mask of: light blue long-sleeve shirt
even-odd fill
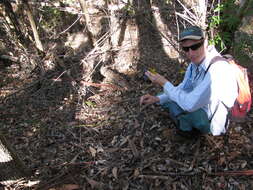
[[[213,64],[205,75],[205,72],[209,65],[211,60],[216,56],[220,56],[220,55],[213,46],[209,46],[206,56],[202,63],[198,66],[193,63],[190,63],[186,71],[183,81],[178,86],[174,86],[171,82],[166,82],[163,87],[164,93],[158,96],[160,100],[160,105],[168,101],[173,101],[177,103],[182,109],[186,111],[191,112],[195,111],[201,108],[205,110],[210,120],[212,118],[210,127],[212,135],[219,135],[226,132],[226,128],[225,125],[228,111],[226,107],[220,102],[222,102],[229,108],[233,106],[236,98],[238,94],[237,82],[235,76],[234,71],[230,64],[224,61],[218,61]],[[190,81],[191,90],[189,90],[187,86]]]

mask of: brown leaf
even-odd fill
[[[99,189],[103,187],[103,184],[92,179],[90,179],[87,177],[85,177],[87,181],[91,186],[92,189],[97,188]]]
[[[112,173],[114,177],[114,178],[118,179],[117,172],[118,174],[118,169],[119,168],[115,167],[112,169]]]
[[[104,152],[111,153],[115,152],[119,150],[119,148],[108,148],[105,150],[106,151]]]
[[[173,135],[173,131],[175,130],[172,129],[164,129],[162,132],[163,137],[166,138],[171,137]]]
[[[97,152],[95,148],[94,150],[94,148],[90,146],[89,149],[91,153],[92,157],[95,157]]]
[[[226,161],[226,160],[225,156],[221,156],[219,160],[218,161],[218,165],[223,165]]]
[[[253,170],[243,170],[241,171],[232,171],[218,172],[213,174],[213,175],[222,176],[252,176],[253,174]]]
[[[122,189],[123,190],[128,190],[129,186],[129,183],[128,182],[124,182]]]
[[[104,176],[108,174],[108,170],[110,169],[106,168],[102,168],[101,171],[101,175]]]
[[[134,171],[134,175],[133,173],[134,177],[138,177],[140,174],[140,172],[138,168],[137,167]]]
[[[64,185],[61,187],[56,189],[59,190],[75,190],[80,188],[79,185],[73,184],[68,184]]]
[[[243,170],[246,166],[247,165],[247,161],[243,160],[241,161],[241,165],[240,165]]]
[[[128,140],[128,142],[131,149],[135,157],[138,157],[139,156],[139,152],[138,152],[133,140],[132,141],[129,137]]]
[[[227,159],[229,160],[227,161],[231,161],[237,157],[242,153],[238,151],[233,151],[235,152],[230,152]]]

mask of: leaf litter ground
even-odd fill
[[[139,105],[139,97],[144,93],[161,90],[144,81],[140,76],[129,91],[120,91],[113,89],[104,89],[87,100],[81,103],[70,95],[72,91],[68,83],[49,83],[38,90],[34,90],[35,87],[28,88],[22,92],[17,93],[13,96],[6,96],[1,105],[2,118],[1,125],[5,135],[32,173],[31,178],[20,181],[10,187],[18,189],[132,189],[249,189],[253,188],[252,177],[252,148],[253,134],[251,129],[252,123],[252,112],[249,121],[241,124],[231,123],[228,135],[217,137],[208,135],[190,140],[180,138],[175,135],[175,127],[166,113],[157,105],[147,107]],[[40,183],[32,185],[36,181]]]

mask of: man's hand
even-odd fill
[[[141,95],[140,101],[140,105],[143,104],[147,104],[147,105],[155,103],[160,101],[158,97],[147,94],[142,96]]]
[[[145,71],[145,74],[152,82],[161,85],[159,86],[164,86],[165,83],[169,81],[164,77],[162,75],[155,73],[157,74],[150,73],[152,72],[147,71],[146,73]]]

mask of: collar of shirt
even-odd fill
[[[220,56],[220,55],[217,51],[213,45],[211,45],[209,46],[208,47],[205,59],[204,59],[200,65],[198,66],[192,62],[193,70],[195,71],[199,66],[199,71],[202,71],[202,68],[205,72],[208,67],[212,58],[216,56]]]
[[[212,45],[208,46],[208,47],[205,59],[203,61],[200,65],[201,69],[202,68],[205,72],[206,70],[207,69],[209,65],[211,60],[216,56],[220,56],[220,55],[217,51],[213,45]]]
[[[210,63],[213,57],[221,55],[217,52],[217,51],[213,45],[209,45],[211,46],[208,46],[205,58],[202,60],[201,64],[197,65],[192,62],[191,63],[191,72],[190,77],[191,79],[192,77],[193,81],[198,81],[203,79],[204,74]]]

